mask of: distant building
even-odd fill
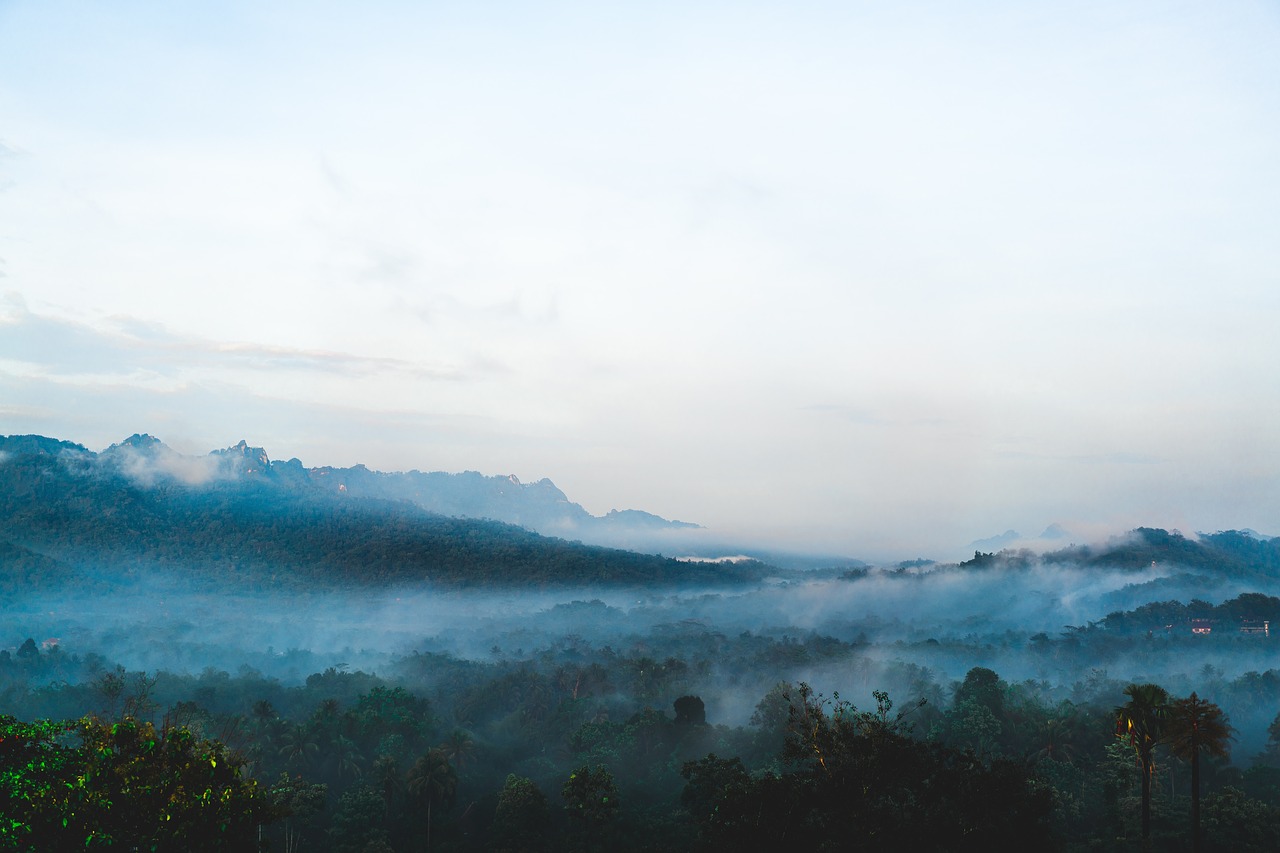
[[[1241,620],[1240,632],[1246,634],[1258,634],[1269,638],[1269,620]]]
[[[1191,629],[1191,633],[1201,635],[1209,635],[1212,631],[1212,624],[1211,620],[1201,619],[1194,619],[1190,621]]]

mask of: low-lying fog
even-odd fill
[[[246,666],[290,684],[331,666],[382,673],[414,652],[433,652],[489,662],[530,658],[567,643],[661,657],[665,644],[688,636],[757,634],[774,638],[828,636],[857,646],[841,659],[764,667],[759,672],[709,673],[703,694],[718,723],[745,723],[763,690],[780,681],[803,681],[861,702],[876,688],[911,690],[900,675],[924,666],[937,684],[947,685],[975,666],[988,666],[1010,682],[1032,679],[1065,689],[1092,679],[1178,681],[1207,672],[1227,679],[1275,665],[1270,643],[1215,642],[1172,647],[1166,639],[1140,649],[1119,646],[1114,655],[1079,660],[1043,651],[1045,637],[1059,642],[1108,613],[1159,600],[1207,599],[1215,604],[1247,591],[1276,593],[1222,581],[1207,582],[1163,566],[1137,572],[1040,565],[1021,569],[871,571],[860,577],[767,583],[746,589],[670,589],[654,591],[579,589],[532,592],[466,592],[413,588],[390,593],[332,592],[290,596],[183,592],[174,582],[154,579],[107,594],[38,596],[7,603],[7,643],[57,641],[69,654],[97,653],[132,670],[200,672],[211,667],[235,673]]]

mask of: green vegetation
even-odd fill
[[[254,780],[241,776],[245,761],[217,741],[199,738],[183,726],[159,728],[127,717],[111,724],[87,717],[71,723],[25,722],[0,716],[0,842],[8,849],[40,851],[116,848],[162,851],[230,851],[250,849],[258,826],[276,816]]]
[[[761,576],[758,564],[690,563],[541,536],[507,523],[433,515],[412,503],[352,497],[318,490],[297,490],[250,478],[190,487],[174,481],[146,486],[63,448],[60,455],[35,452],[7,457],[0,469],[0,592],[19,593],[33,584],[84,583],[87,574],[105,590],[156,573],[207,586],[251,590],[371,587],[412,583],[455,587],[625,585],[688,583],[738,584]],[[99,566],[112,566],[110,573],[95,571]]]
[[[0,849],[308,850],[362,853],[437,851],[889,849],[1280,850],[1280,669],[1275,669],[1277,541],[1231,532],[1193,539],[1145,528],[1097,548],[1072,547],[1041,558],[1025,552],[980,553],[960,565],[913,561],[894,568],[785,574],[752,564],[691,564],[540,537],[510,525],[433,516],[410,504],[288,489],[250,476],[197,489],[169,480],[143,487],[67,445],[10,439],[0,478],[0,585],[22,634],[1,639],[0,732]],[[522,593],[586,585],[609,602]],[[1081,608],[1066,599],[1100,578],[1101,593]]]
[[[827,639],[728,638],[707,631],[699,636],[649,636],[623,652],[573,641],[485,663],[426,653],[407,656],[383,676],[330,668],[293,687],[249,670],[193,674],[125,672],[98,658],[30,644],[0,660],[0,697],[30,723],[6,716],[0,746],[0,809],[10,850],[55,850],[73,832],[81,845],[139,844],[141,849],[251,849],[259,836],[273,850],[688,850],[853,849],[883,843],[898,849],[1138,849],[1146,823],[1153,849],[1190,849],[1198,817],[1205,850],[1275,849],[1280,813],[1280,672],[1209,684],[1217,700],[1172,698],[1159,684],[1124,685],[1103,679],[1065,689],[1034,681],[1010,683],[989,667],[974,667],[955,684],[938,683],[927,670],[873,666],[860,646]],[[794,659],[797,649],[844,672],[913,685],[899,705],[877,690],[870,711],[786,682],[759,693],[750,725],[718,723],[698,684],[710,685],[714,664],[743,669]],[[1274,709],[1265,747],[1245,770],[1227,764],[1228,731],[1219,701],[1235,705],[1264,682],[1259,702]]]

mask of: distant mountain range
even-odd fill
[[[33,435],[0,437],[0,591],[59,581],[82,583],[149,575],[157,569],[169,575],[241,580],[248,584],[415,583],[496,586],[684,583],[736,583],[768,576],[811,577],[810,571],[866,570],[858,561],[723,549],[703,539],[703,557],[732,553],[755,558],[732,562],[671,560],[651,553],[658,550],[693,555],[697,549],[685,547],[702,528],[632,509],[593,517],[546,478],[527,485],[512,477],[419,472],[383,473],[365,468],[304,467],[297,459],[273,462],[264,449],[244,442],[201,456],[182,455],[152,436],[137,434],[97,454],[76,443]],[[974,543],[975,557],[954,568],[1026,567],[1036,563],[1138,569],[1159,564],[1226,578],[1273,580],[1280,575],[1280,542],[1246,530],[1191,537],[1143,527],[1098,546],[1059,545],[1070,535],[1054,524],[1032,542],[1013,531]],[[910,566],[937,565],[921,559]]]
[[[1028,538],[1015,530],[1010,529],[1001,534],[972,542],[969,547],[977,551],[997,551],[1018,543],[1028,542]],[[1071,538],[1071,534],[1060,525],[1055,523],[1050,525],[1037,537],[1033,541],[1043,545]]]
[[[526,486],[513,477],[411,472],[386,474],[364,468],[306,468],[297,460],[273,462],[264,449],[243,442],[204,456],[185,456],[149,435],[133,435],[97,454],[75,443],[39,436],[0,437],[0,562],[9,577],[79,577],[88,566],[134,569],[185,567],[263,580],[283,569],[301,577],[329,580],[429,581],[454,584],[646,583],[656,581],[726,582],[756,575],[756,565],[688,563],[564,540],[696,529],[691,525],[632,510],[593,517],[546,479]]]
[[[450,517],[496,520],[550,536],[613,544],[631,534],[638,536],[664,531],[701,529],[697,524],[668,520],[642,510],[612,510],[604,516],[594,516],[569,498],[548,478],[525,484],[514,476],[488,476],[472,471],[457,473],[408,471],[387,473],[372,470],[361,464],[346,468],[304,466],[296,457],[283,462],[272,460],[264,448],[251,446],[245,440],[202,457],[179,454],[152,435],[135,434],[97,455],[77,444],[36,436],[0,437],[0,452],[72,453],[100,462],[142,485],[172,484],[203,485],[247,479],[269,482],[281,488],[396,501],[408,501],[428,511]]]

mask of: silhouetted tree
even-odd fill
[[[457,789],[457,774],[442,750],[433,749],[417,760],[409,772],[407,782],[409,793],[427,807],[427,850],[431,848],[431,832],[434,806],[438,803],[446,807],[452,806]]]
[[[1228,744],[1232,737],[1231,730],[1221,709],[1215,703],[1200,700],[1194,691],[1189,698],[1175,700],[1169,707],[1165,723],[1166,737],[1170,750],[1176,756],[1190,761],[1192,776],[1191,786],[1193,850],[1199,853],[1201,846],[1200,792],[1200,755],[1202,751],[1215,756],[1226,757],[1229,751]]]
[[[688,695],[676,699],[674,703],[675,719],[675,724],[706,724],[705,703],[697,696]]]
[[[958,706],[966,702],[971,702],[990,711],[997,722],[1003,721],[1005,713],[1004,704],[1005,685],[995,671],[984,667],[974,667],[968,671],[963,681],[956,691],[954,703]]]

